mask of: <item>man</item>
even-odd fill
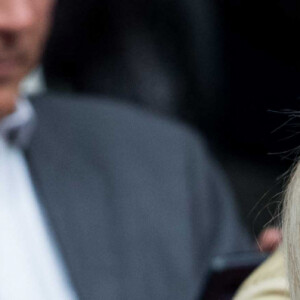
[[[38,64],[49,29],[54,4],[54,0],[0,0],[0,267],[0,300],[39,299],[84,299],[88,300],[105,299],[195,299],[203,287],[210,260],[213,255],[248,248],[248,242],[238,222],[230,194],[224,185],[219,172],[207,154],[202,143],[186,128],[109,101],[98,102],[91,99],[46,95],[29,101],[20,95],[18,89],[20,82],[29,71]]]

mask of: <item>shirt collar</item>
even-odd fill
[[[19,99],[17,102],[15,111],[0,121],[0,136],[7,140],[10,143],[22,148],[24,148],[29,145],[35,127],[36,121],[34,110],[30,102],[26,99]]]

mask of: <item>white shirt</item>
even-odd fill
[[[21,149],[8,143],[1,134],[0,130],[0,300],[73,300],[77,298],[67,275],[65,267],[48,228],[32,184],[27,164]],[[1,130],[1,123],[7,123],[7,118],[4,122],[0,122],[0,128]]]

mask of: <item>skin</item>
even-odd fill
[[[51,23],[54,4],[54,0],[0,0],[0,119],[13,112],[15,108],[16,101],[18,96],[18,88],[21,81],[39,62],[47,38]]]
[[[258,238],[258,245],[259,249],[263,252],[270,252],[268,253],[275,251],[279,246],[282,240],[282,233],[280,229],[274,227],[270,227],[268,228],[267,228],[261,232]]]

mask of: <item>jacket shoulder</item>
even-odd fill
[[[153,142],[166,139],[166,141],[175,140],[185,140],[186,143],[204,144],[204,140],[199,133],[190,127],[172,118],[149,112],[145,109],[137,107],[131,104],[121,101],[104,97],[56,94],[46,94],[32,99],[32,102],[38,115],[44,120],[49,119],[48,126],[54,119],[56,123],[72,124],[73,128],[77,126],[93,132],[93,134],[102,133],[111,133],[122,132],[126,137],[139,138],[143,141],[143,137],[149,138],[153,137]],[[94,129],[99,128],[99,130]]]

